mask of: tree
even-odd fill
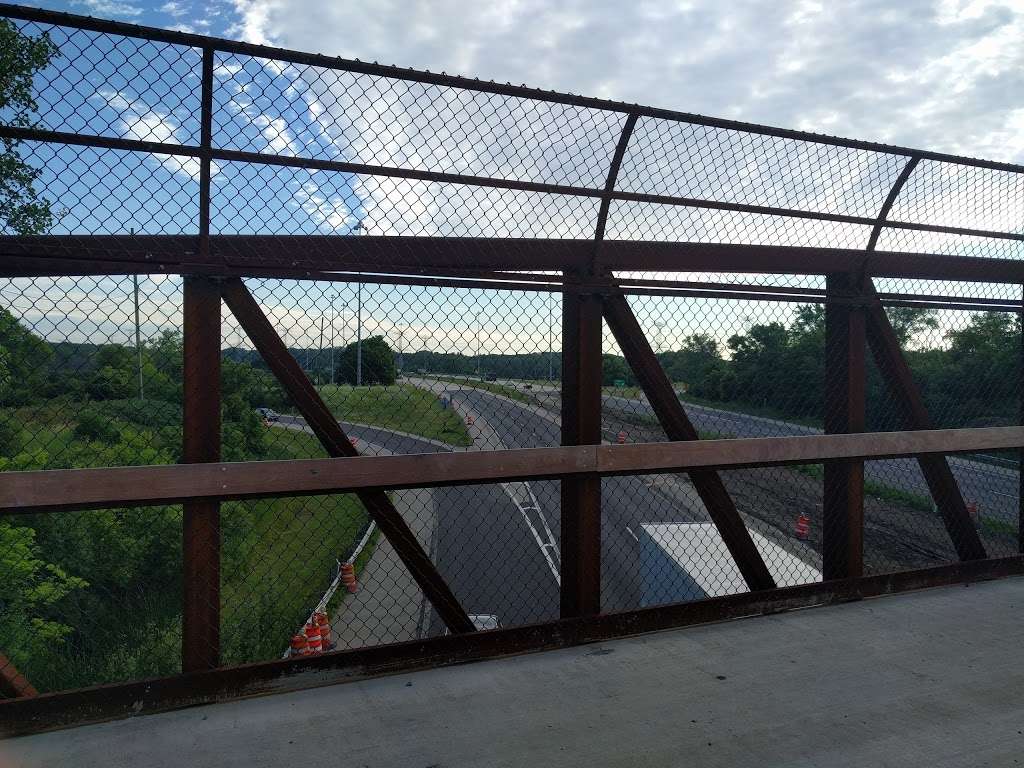
[[[386,342],[383,336],[378,335],[362,340],[362,369],[361,384],[366,385],[389,385],[395,383],[397,374],[394,352]],[[356,384],[357,360],[357,344],[353,343],[347,346],[341,354],[338,362],[336,381],[343,381],[350,384]]]
[[[885,311],[893,327],[896,336],[901,346],[905,347],[917,334],[926,330],[938,329],[938,321],[933,310],[925,308],[905,307],[887,307]]]
[[[42,389],[45,369],[52,352],[50,345],[32,333],[18,322],[8,310],[0,308],[0,406],[20,405],[33,401]]]
[[[58,49],[45,32],[37,38],[23,34],[10,20],[2,19],[0,23],[0,114],[10,115],[5,124],[16,127],[31,127],[33,123],[31,115],[38,107],[32,95],[33,78],[36,72],[45,67],[58,55]],[[19,140],[4,137],[0,141],[0,225],[17,234],[36,234],[47,231],[54,221],[50,203],[41,197],[35,188],[35,182],[41,172],[24,161],[18,152]]]
[[[609,354],[602,354],[602,386],[614,386],[617,381],[622,381],[627,384],[632,385],[634,381],[633,373],[623,357]]]

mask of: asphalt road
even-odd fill
[[[469,614],[496,614],[505,625],[524,624],[557,617],[559,600],[557,582],[514,495],[498,484],[475,486],[443,487],[411,491],[413,498],[407,500],[418,516],[437,519],[433,539],[428,549],[441,573]],[[370,443],[382,446],[394,453],[424,453],[450,450],[442,443],[369,426],[341,422],[346,432],[360,443]],[[439,634],[445,629],[433,614],[425,620],[429,634]],[[306,422],[300,417],[281,415],[282,425],[303,428]]]
[[[960,457],[949,457],[950,466],[967,502],[976,502],[984,515],[1000,518],[1015,526],[1018,515],[1019,474],[1017,470]],[[687,403],[684,407],[698,431],[717,433],[739,437],[761,437],[823,434],[820,429],[785,421]],[[870,481],[930,498],[930,492],[916,459],[891,459],[866,463],[865,476]],[[603,401],[609,407],[655,419],[653,410],[646,401],[605,394]],[[533,390],[558,395],[558,388],[535,385]],[[501,381],[505,386],[516,386],[515,381]]]
[[[662,522],[706,522],[708,518],[702,506],[687,496],[680,485],[639,477],[615,477],[602,480],[602,607],[608,611],[640,607],[641,601],[641,571],[635,532],[641,523]],[[518,403],[484,391],[451,383],[437,383],[424,380],[417,385],[431,388],[447,397],[460,413],[474,415],[474,424],[468,427],[477,449],[523,448],[560,445],[560,428],[551,415],[542,409]],[[552,533],[555,549],[560,546],[559,484],[556,480],[528,483],[547,529]],[[550,575],[539,581],[523,579],[513,583],[511,602],[528,604],[543,594],[544,604],[550,606],[549,619],[558,616],[557,581]],[[511,530],[493,518],[482,533],[493,543],[493,551],[503,558],[518,558],[521,551],[508,540]],[[449,544],[456,552],[461,550],[457,537],[467,533],[451,530]],[[512,615],[518,615],[524,609],[520,606]]]

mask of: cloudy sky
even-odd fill
[[[603,0],[477,2],[380,0],[323,3],[312,0],[170,0],[43,0],[46,7],[344,56],[481,77],[695,112],[1003,160],[1024,160],[1024,0],[926,0],[822,2],[679,0],[624,2]]]

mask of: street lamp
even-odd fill
[[[331,312],[331,340],[330,363],[330,382],[332,386],[336,384],[335,369],[335,332],[336,316],[335,303],[336,293],[330,292],[329,297]]]
[[[361,273],[359,273],[361,281],[357,283],[357,339],[356,362],[356,386],[361,386],[362,382],[362,349],[361,345],[362,339],[361,329],[362,323],[362,290]],[[352,229],[352,231],[364,234],[368,231],[361,219],[360,219]]]

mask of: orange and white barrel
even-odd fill
[[[305,626],[305,633],[307,640],[307,654],[314,654],[322,652],[322,648],[320,628],[317,624],[311,622]]]
[[[342,564],[341,569],[342,577],[342,581],[349,593],[355,593],[358,588],[354,566],[350,561]]]
[[[331,627],[328,615],[324,612],[318,612],[314,614],[314,622],[319,626],[321,645],[323,651],[331,650],[334,646]]]

